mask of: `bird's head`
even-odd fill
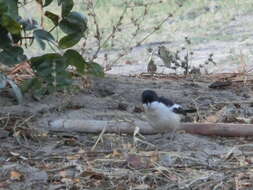
[[[157,101],[158,101],[158,96],[155,91],[149,90],[145,90],[144,92],[143,90],[142,97],[142,101],[143,105],[146,105],[147,106],[151,104],[152,102]]]

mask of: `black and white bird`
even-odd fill
[[[151,90],[145,90],[142,94],[142,101],[144,109],[151,125],[155,130],[161,133],[167,132],[171,132],[174,133],[175,131],[180,129],[180,124],[181,118],[187,114],[188,110],[184,110],[181,105],[173,103],[173,101],[164,97],[159,97],[155,91]]]

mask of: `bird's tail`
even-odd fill
[[[186,116],[188,112],[189,113],[193,113],[198,111],[194,108],[186,109],[181,108],[183,107],[175,107],[177,108],[173,108],[173,112],[178,113],[176,114],[181,114]]]
[[[197,109],[195,108],[191,108],[187,109],[185,109],[183,110],[187,113],[193,113],[197,112]]]

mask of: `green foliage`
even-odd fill
[[[74,50],[73,50],[70,49],[65,52],[63,58],[64,56],[65,61],[69,64],[76,67],[77,71],[82,74],[84,74],[84,72],[87,66],[87,64],[79,53]]]
[[[11,0],[7,1],[3,0],[0,0],[0,62],[5,64],[8,65],[14,65],[19,63],[22,61],[26,60],[26,57],[22,48],[20,47],[15,46],[15,42],[16,44],[21,38],[21,29],[22,29],[21,25],[18,21],[18,13],[17,0]]]
[[[87,29],[87,18],[81,14],[77,12],[73,11],[74,12],[70,12],[69,15],[68,15],[64,17],[63,18],[59,24],[60,27],[63,32],[67,34],[79,33],[83,34]]]
[[[58,5],[61,6],[61,15],[57,15],[56,13],[46,10],[44,16],[48,18],[52,23],[55,26],[49,30],[40,27],[38,23],[34,18],[30,19],[24,19],[19,15],[18,8],[18,4],[22,4],[21,0],[0,0],[0,63],[8,65],[14,65],[27,60],[27,59],[22,46],[24,40],[30,39],[31,45],[35,41],[37,42],[42,50],[46,50],[48,45],[48,47],[59,53],[46,53],[40,56],[30,58],[32,68],[35,73],[35,77],[25,83],[24,88],[26,90],[32,90],[39,94],[43,94],[52,92],[56,90],[68,87],[71,83],[72,76],[67,69],[70,66],[74,66],[78,74],[93,74],[97,76],[103,76],[103,69],[96,63],[86,61],[76,50],[70,49],[80,41],[84,36],[87,29],[87,18],[82,14],[78,12],[72,11],[74,4],[74,0],[57,0]],[[62,38],[58,40],[53,36],[52,31],[57,28],[61,29],[66,34]],[[50,6],[53,0],[36,0],[37,3],[43,8]],[[23,5],[25,7],[25,0]]]
[[[68,64],[65,60],[64,56],[61,55],[57,53],[48,53],[50,54],[41,55],[43,56],[34,57],[29,61],[31,61],[33,70],[36,72],[37,80],[32,81],[40,88],[35,92],[41,92],[41,89],[43,90],[42,92],[44,93],[48,92],[50,93],[58,89],[61,89],[71,84],[71,77],[70,73],[66,70]],[[47,83],[46,89],[44,89],[43,83],[47,82],[45,83]],[[28,89],[33,86],[28,85]]]
[[[35,39],[38,43],[43,51],[44,49],[45,51],[46,45],[45,41],[47,42],[51,42],[55,41],[53,36],[51,35],[52,34],[44,30],[40,29],[37,29],[33,31],[33,34]]]
[[[45,14],[45,16],[49,18],[53,23],[54,25],[58,25],[60,17],[57,15],[49,11],[46,11]]]
[[[27,59],[22,48],[21,47],[9,46],[5,48],[0,52],[0,62],[10,66],[25,61]]]
[[[5,28],[12,34],[20,34],[21,30],[21,25],[15,20],[10,16],[5,14],[3,16],[2,14],[1,21],[1,25]]]

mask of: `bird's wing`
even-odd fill
[[[175,113],[184,115],[188,115],[187,114],[188,111],[184,110],[181,105],[177,104],[174,104],[173,101],[164,97],[160,97],[159,96],[158,101],[164,104],[169,108]]]
[[[171,101],[171,100],[164,97],[160,97],[159,96],[158,101],[164,104],[168,107],[170,107],[174,105],[173,101]]]

